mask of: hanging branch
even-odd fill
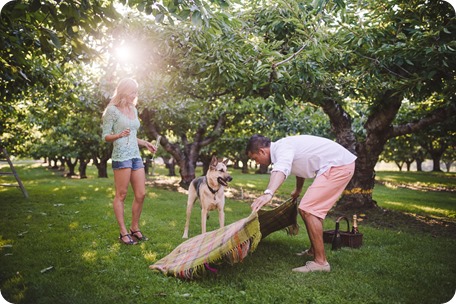
[[[305,43],[296,53],[294,53],[289,57],[279,62],[275,63],[272,64],[272,73],[271,71],[269,82],[272,82],[273,78],[275,78],[276,68],[277,67],[290,61],[299,55],[299,53],[303,51],[307,46],[309,44]]]
[[[296,57],[299,53],[303,51],[306,46],[307,48],[307,44],[304,44],[298,51],[286,59],[283,60],[277,63],[272,64],[272,68],[274,71],[276,67],[285,63],[291,60]]]

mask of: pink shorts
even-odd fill
[[[335,204],[354,174],[355,166],[354,162],[350,164],[342,166],[332,167],[316,178],[307,190],[300,203],[299,208],[305,212],[309,213],[319,218],[324,219],[331,208]]]

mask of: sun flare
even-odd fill
[[[131,48],[125,45],[121,46],[116,49],[116,56],[119,62],[127,62],[132,60],[133,58],[133,52]]]

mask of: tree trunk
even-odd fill
[[[176,176],[175,169],[176,163],[173,157],[163,157],[163,158],[165,165],[165,166],[168,170],[168,176]]]
[[[108,178],[107,169],[107,162],[109,159],[110,158],[102,157],[99,161],[98,157],[94,157],[93,160],[93,162],[97,168],[98,172],[98,178]]]
[[[87,166],[90,161],[91,160],[86,160],[82,158],[80,158],[79,161],[79,175],[81,179],[83,179],[87,178],[86,172]]]
[[[185,189],[188,189],[192,180],[195,178],[196,160],[192,162],[187,160],[186,158],[182,158],[178,163],[180,169],[179,172],[181,177],[181,181],[179,183],[180,186]]]
[[[227,120],[226,113],[221,113],[219,117],[213,121],[207,122],[203,120],[200,123],[199,127],[194,131],[193,142],[189,142],[186,134],[178,134],[182,142],[171,143],[166,136],[162,135],[161,140],[161,144],[166,151],[171,154],[180,168],[179,172],[181,177],[180,186],[187,190],[191,182],[195,177],[196,162],[198,160],[201,149],[219,139],[224,129]],[[149,138],[156,138],[160,133],[160,129],[154,122],[154,113],[146,108],[140,115],[143,122],[145,132]],[[213,130],[210,134],[206,134],[209,123],[213,126]]]
[[[243,159],[241,160],[242,162],[242,173],[246,174],[249,173],[248,163],[248,159]]]
[[[396,126],[392,124],[400,108],[403,97],[399,92],[387,91],[372,102],[374,103],[369,116],[364,126],[366,135],[364,141],[357,141],[351,127],[351,117],[336,101],[329,98],[325,99],[324,102],[318,103],[329,117],[331,122],[332,129],[336,136],[337,141],[357,156],[355,173],[352,179],[347,186],[341,198],[337,204],[336,208],[341,210],[356,209],[369,209],[377,206],[377,203],[373,200],[372,195],[375,183],[375,172],[374,168],[385,145],[388,139],[403,135],[417,132],[435,123],[450,119],[455,115],[456,107],[445,107],[439,108],[416,120],[415,121]]]
[[[422,170],[422,165],[424,161],[425,160],[420,159],[416,159],[417,171],[421,172]]]
[[[431,171],[436,172],[442,172],[441,168],[440,167],[440,158],[438,157],[432,159],[433,161],[433,170]]]
[[[267,174],[268,172],[268,170],[269,166],[265,165],[260,165],[258,170],[254,172],[256,173],[254,174]]]
[[[336,209],[341,210],[359,209],[364,210],[377,207],[377,203],[373,199],[372,195],[375,183],[375,166],[386,142],[391,136],[391,124],[395,117],[401,105],[401,96],[393,96],[392,92],[387,92],[379,97],[376,103],[380,105],[377,109],[373,109],[364,126],[366,130],[365,141],[357,141],[354,133],[352,130],[352,121],[350,116],[335,100],[327,99],[321,104],[323,110],[329,116],[333,132],[335,133],[337,142],[339,143],[357,156],[355,172],[351,181],[350,181],[337,204]]]
[[[69,169],[69,171],[66,175],[67,177],[71,177],[76,175],[75,170],[75,168],[78,162],[78,158],[76,158],[74,163],[72,162],[71,157],[69,157],[65,159],[65,162]]]
[[[453,162],[454,161],[448,161],[444,162],[444,163],[446,167],[446,172],[449,173],[451,168],[451,166]]]
[[[407,161],[406,164],[407,170],[409,173],[411,169],[411,165],[413,161]]]
[[[201,161],[203,165],[203,169],[202,174],[203,176],[206,175],[209,169],[212,157],[213,156],[206,153],[202,153],[199,158]]]

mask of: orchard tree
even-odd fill
[[[35,125],[28,123],[27,112],[42,108],[44,104],[25,103],[24,100],[38,100],[38,96],[57,96],[66,89],[59,84],[68,76],[69,66],[99,61],[103,54],[107,53],[112,45],[109,39],[115,37],[118,21],[123,18],[114,5],[117,1],[108,0],[82,1],[24,0],[20,1],[9,1],[2,7],[0,19],[0,73],[2,81],[0,85],[0,135],[4,143],[12,153],[26,153],[27,142],[31,140]],[[198,24],[206,23],[211,17],[211,7],[222,7],[227,5],[225,1],[196,2],[192,1],[169,1],[157,4],[155,0],[130,0],[127,5],[155,16],[158,23],[176,20],[189,20]],[[124,4],[128,1],[119,1]]]
[[[455,111],[454,93],[456,58],[455,53],[456,47],[453,34],[456,30],[456,20],[449,4],[443,2],[396,1],[347,1],[342,15],[325,9],[320,14],[312,15],[308,5],[294,1],[277,1],[263,9],[257,8],[253,11],[252,26],[256,26],[258,35],[268,40],[281,42],[276,49],[282,56],[283,60],[276,60],[272,65],[270,86],[278,103],[288,99],[299,98],[302,103],[311,103],[322,108],[329,118],[336,140],[358,156],[355,174],[338,204],[339,209],[376,207],[376,202],[372,199],[375,177],[374,168],[387,141],[391,138],[420,131],[428,126],[454,117]],[[430,104],[426,111],[401,124],[395,124],[395,119],[404,100],[416,103],[426,103],[436,94],[441,97]]]
[[[454,145],[449,146],[447,150],[444,153],[442,157],[442,160],[446,167],[446,172],[449,173],[453,164],[456,160],[456,145],[452,144]],[[456,134],[454,134],[453,137],[456,136]]]
[[[0,104],[0,136],[6,140],[12,151],[20,150],[21,146],[28,140],[32,125],[25,125],[20,123],[25,120],[26,112],[48,106],[41,103],[34,105],[38,98],[31,96],[44,96],[48,94],[54,97],[64,92],[65,88],[60,86],[60,82],[68,71],[68,65],[93,60],[97,53],[85,37],[100,37],[103,33],[100,27],[104,24],[109,25],[112,20],[118,17],[111,1],[64,1],[60,2],[31,0],[29,1],[13,1],[6,3],[1,12],[0,25],[0,72],[2,76]],[[49,97],[47,102],[53,102]],[[32,99],[31,103],[24,102]]]
[[[449,120],[448,121],[441,123],[436,124],[417,134],[417,140],[419,144],[430,156],[433,162],[433,167],[432,171],[437,172],[442,171],[440,165],[443,156],[445,152],[455,146],[456,144],[455,136],[456,132],[456,127],[453,121]]]
[[[401,172],[405,163],[407,171],[410,171],[411,164],[416,160],[415,157],[416,155],[415,150],[421,149],[417,142],[414,142],[412,136],[402,136],[398,137],[389,139],[385,145],[382,153],[379,158],[379,160],[387,162],[394,162],[397,166]]]

